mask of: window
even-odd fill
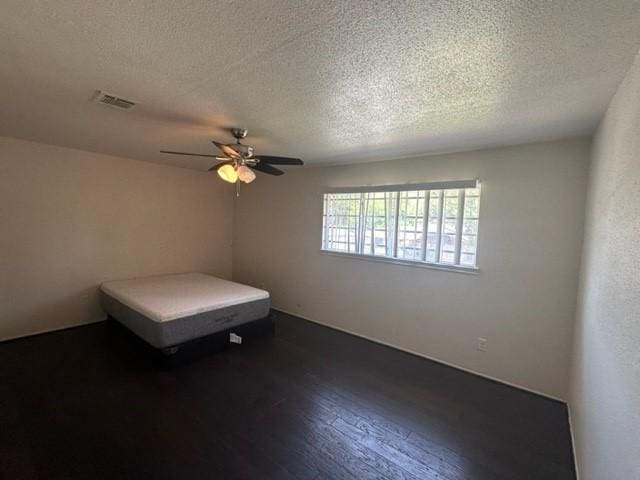
[[[477,237],[478,233],[480,188],[475,181],[447,182],[409,186],[354,188],[349,191],[339,191],[324,194],[322,249],[326,251],[366,256],[382,257],[414,262],[460,267],[476,268]]]

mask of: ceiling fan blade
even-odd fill
[[[240,154],[234,149],[229,145],[220,143],[216,141],[212,141],[212,143],[226,155],[233,158],[240,158]]]
[[[284,172],[266,163],[259,163],[254,166],[251,166],[252,169],[268,174],[278,176],[284,174]]]
[[[259,156],[254,157],[264,163],[276,165],[302,165],[305,163],[301,159],[297,158],[282,157],[274,156],[259,155]]]
[[[216,171],[224,165],[230,164],[234,164],[233,163],[232,161],[223,161],[213,166],[206,171]]]
[[[202,157],[219,158],[219,156],[215,155],[204,154],[192,153],[183,152],[171,151],[160,151],[160,153],[171,154],[180,155],[195,156]]]

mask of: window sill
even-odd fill
[[[406,260],[394,258],[373,256],[374,255],[364,255],[331,251],[321,249],[319,253],[326,255],[353,259],[360,260],[378,262],[412,267],[432,269],[474,275],[480,272],[478,267],[452,265],[446,264],[431,263],[419,261]]]

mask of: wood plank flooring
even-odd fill
[[[169,367],[158,365],[141,341],[112,321],[8,342],[0,344],[0,478],[15,479],[392,479],[462,480],[575,479],[565,405],[284,314],[275,312],[276,333],[191,361]]]

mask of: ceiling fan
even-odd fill
[[[224,180],[230,183],[250,183],[257,177],[253,170],[272,175],[281,175],[285,172],[272,165],[303,165],[303,160],[295,158],[261,155],[255,156],[253,147],[240,143],[247,136],[248,130],[240,128],[231,128],[231,133],[236,139],[236,144],[225,144],[215,141],[211,141],[222,153],[218,155],[212,155],[171,151],[161,151],[161,153],[215,158],[221,161],[207,170],[210,171],[217,171],[219,176]]]

